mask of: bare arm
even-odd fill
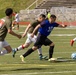
[[[21,35],[17,34],[10,29],[8,29],[8,33],[14,36],[15,36],[20,39],[21,37]]]
[[[35,33],[41,26],[40,24],[38,25],[37,25],[33,31],[32,35],[31,36],[33,37]]]
[[[62,27],[63,28],[67,27],[67,25],[61,24],[59,25],[58,26],[58,27]]]
[[[31,24],[29,24],[25,30],[25,31],[22,35],[22,37],[25,37],[28,31],[31,26]]]

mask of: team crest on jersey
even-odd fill
[[[5,21],[6,20],[2,19],[0,21],[0,29],[2,27]]]

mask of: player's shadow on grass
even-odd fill
[[[55,61],[53,62],[76,62],[76,60],[69,58],[59,58]]]
[[[18,71],[29,70],[46,70],[48,68],[22,68],[13,70],[11,71]]]

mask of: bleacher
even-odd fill
[[[38,5],[37,9],[48,9],[50,6],[50,8],[53,7],[67,7],[71,8],[72,7],[76,7],[76,0],[43,0],[42,4],[41,2],[40,5]]]
[[[46,14],[46,9],[33,9],[31,10],[21,10],[19,14],[20,16],[20,20],[23,21],[32,21],[36,19],[38,19],[36,18],[40,15],[38,14],[43,14],[41,13]]]
[[[25,21],[31,21],[35,20],[38,16],[38,15],[42,13],[45,14],[46,14],[47,9],[50,7],[50,12],[51,14],[55,14],[58,18],[58,21],[72,21],[70,22],[75,21],[76,21],[76,7],[75,9],[76,4],[76,0],[44,0],[36,9],[28,10],[21,10],[19,14],[20,14],[20,20]],[[43,8],[44,8],[44,9],[43,10]]]

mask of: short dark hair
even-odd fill
[[[6,16],[10,16],[13,12],[13,9],[11,8],[7,8],[5,12]]]
[[[56,16],[52,14],[50,17],[55,18],[56,18]]]
[[[40,16],[43,16],[41,17],[46,18],[46,16],[44,14],[40,14]]]

